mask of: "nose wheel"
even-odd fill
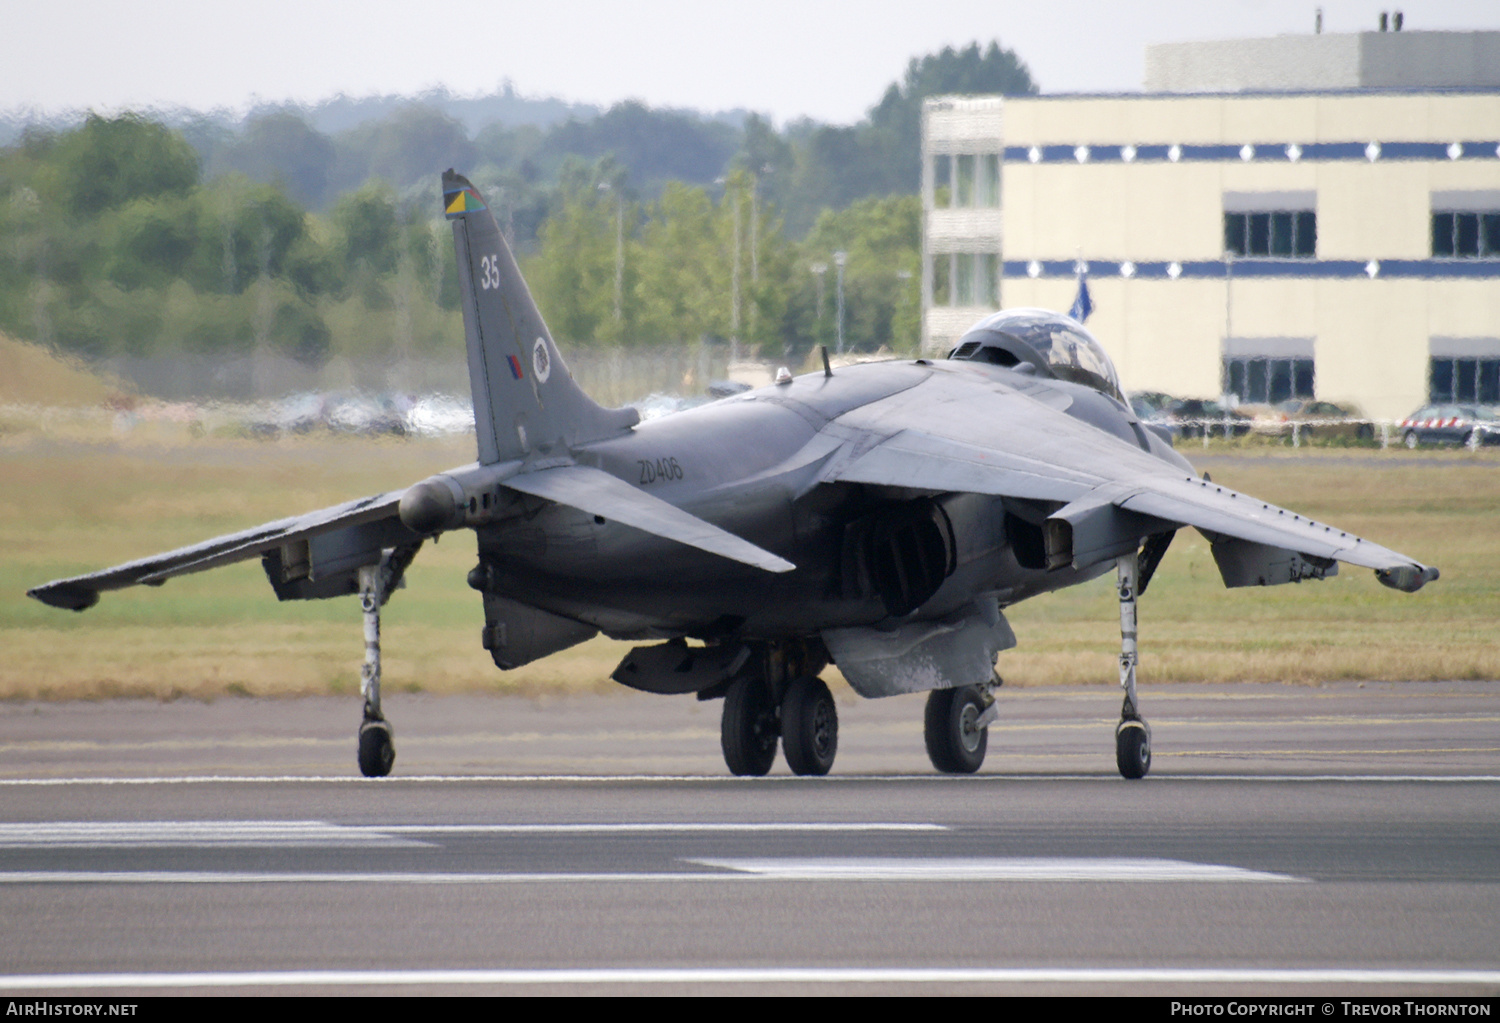
[[[970,774],[980,770],[987,752],[988,724],[997,716],[994,697],[978,685],[951,689],[934,690],[929,693],[924,718],[924,737],[928,756],[935,769],[943,773]]]

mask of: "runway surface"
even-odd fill
[[[830,778],[728,778],[718,752],[718,705],[633,694],[537,702],[503,698],[388,697],[399,748],[395,776],[376,782],[356,778],[352,699],[0,706],[0,994],[171,992],[1018,993],[1489,995],[1500,991],[1500,686],[1482,683],[1279,686],[1165,686],[1143,693],[1157,751],[1150,778],[1128,783],[1114,771],[1112,732],[1119,698],[1107,687],[1005,691],[983,773],[966,779],[935,775],[921,747],[921,697],[841,703],[840,755]]]

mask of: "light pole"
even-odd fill
[[[904,317],[908,306],[909,290],[909,284],[914,275],[911,271],[903,269],[896,272],[900,297],[899,304],[901,319],[904,324]],[[920,338],[917,348],[920,349]]]
[[[836,285],[837,293],[837,353],[841,355],[844,351],[844,272],[848,254],[843,250],[839,250],[832,253],[837,271],[837,281]]]
[[[825,276],[829,266],[822,262],[814,262],[809,265],[809,269],[815,277],[815,291],[816,295],[815,312],[815,337],[820,340],[826,335],[822,335],[825,287]]]

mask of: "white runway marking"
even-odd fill
[[[138,822],[52,822],[0,824],[0,848],[71,847],[352,847],[417,847],[430,845],[413,839],[393,837],[380,828],[344,826],[317,821],[142,821]]]
[[[934,774],[848,774],[810,778],[783,776],[737,778],[721,774],[699,775],[588,775],[566,774],[542,775],[444,775],[396,776],[372,780],[352,775],[318,776],[289,776],[205,775],[158,777],[0,778],[0,787],[106,786],[121,785],[288,784],[340,784],[382,786],[409,784],[449,784],[482,783],[522,784],[553,783],[572,784],[713,783],[732,785],[808,785],[873,782],[904,782],[954,784],[1000,784],[1068,781],[1088,781],[1117,784],[1124,781],[1114,770],[1091,773],[980,774],[965,776]],[[1180,781],[1211,782],[1386,783],[1500,783],[1500,774],[1437,775],[1411,774],[1366,775],[1346,774],[1304,775],[1300,774],[1200,773],[1155,773],[1144,784]]]
[[[948,826],[932,823],[857,822],[641,822],[637,823],[581,823],[410,825],[375,826],[379,831],[394,834],[580,834],[651,833],[808,833],[939,832],[951,830]]]
[[[0,871],[0,884],[316,884],[477,885],[558,883],[683,883],[764,881],[877,882],[1120,882],[1139,883],[1306,882],[1304,878],[1228,866],[1162,859],[1020,857],[1016,858],[709,858],[680,861],[709,869],[702,871],[610,872],[234,872],[194,871]]]
[[[1274,986],[1312,984],[1341,985],[1500,986],[1500,969],[1397,969],[1326,968],[1314,969],[1198,968],[819,968],[765,967],[761,968],[639,968],[439,970],[332,970],[178,973],[48,974],[0,976],[0,991],[36,991],[104,989],[344,987],[419,986],[448,987],[486,985],[502,986],[683,985],[899,984],[1245,984]]]
[[[1306,880],[1288,875],[1220,865],[1154,858],[1059,858],[1037,857],[992,858],[924,858],[859,857],[853,858],[702,858],[685,862],[786,880],[985,881],[1182,882],[1298,882]]]
[[[579,823],[341,825],[314,821],[142,821],[138,822],[66,822],[0,823],[0,848],[163,847],[423,847],[431,844],[412,838],[395,836],[570,834],[849,833],[943,832],[948,827],[929,823],[874,822],[660,822]]]

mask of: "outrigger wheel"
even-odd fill
[[[362,774],[367,777],[385,777],[391,772],[395,757],[392,731],[387,721],[376,719],[366,719],[359,730],[358,745],[358,762]]]

